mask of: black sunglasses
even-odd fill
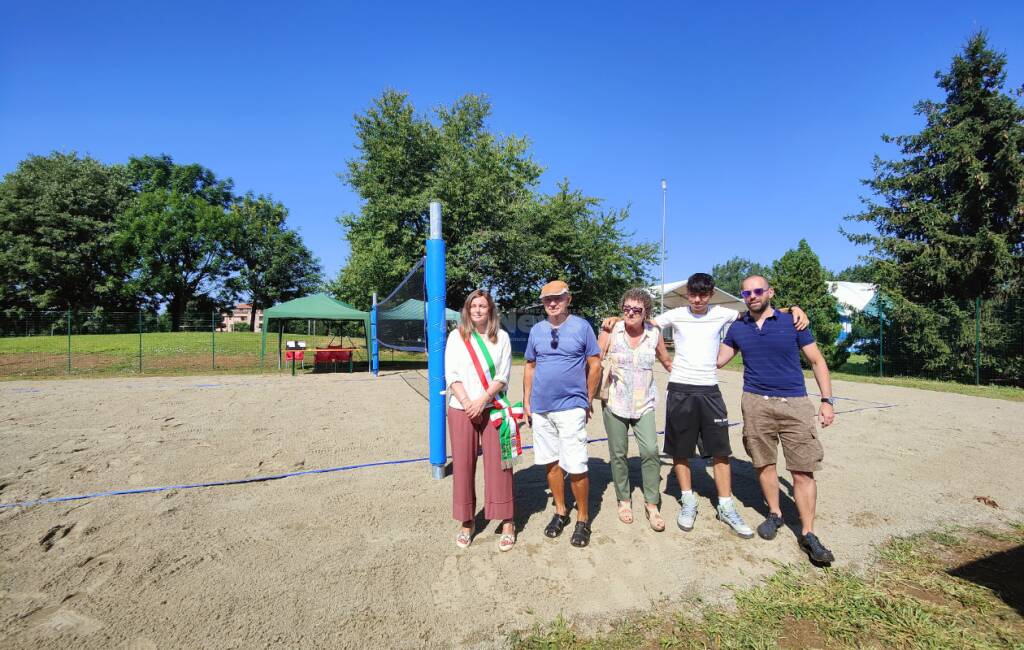
[[[557,348],[559,341],[558,329],[552,327],[551,334],[551,348]]]
[[[743,290],[740,292],[742,298],[747,299],[753,296],[761,297],[768,288],[756,288],[752,290]]]

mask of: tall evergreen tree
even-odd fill
[[[976,299],[982,299],[981,352],[987,366],[984,375],[1020,384],[1024,363],[1024,350],[1005,341],[1019,340],[1020,321],[1011,304],[1024,286],[1024,108],[1005,91],[1007,57],[989,48],[984,32],[972,35],[946,72],[935,73],[946,100],[918,102],[915,111],[927,121],[920,134],[883,137],[883,142],[897,144],[903,157],[890,161],[874,158],[874,178],[864,181],[876,196],[863,200],[867,209],[846,219],[873,224],[875,233],[845,233],[854,242],[872,246],[871,262],[887,309],[884,326],[891,336],[883,341],[882,354],[891,371],[970,380],[974,378]],[[877,360],[878,347],[875,341],[864,348]],[[878,321],[863,323],[868,330],[879,331]]]
[[[846,343],[836,343],[841,327],[836,299],[829,293],[827,283],[828,277],[817,256],[803,238],[796,249],[791,249],[773,264],[769,279],[776,293],[776,303],[782,305],[799,305],[808,315],[817,344],[831,369],[837,369],[845,363],[849,355]]]
[[[943,298],[969,299],[994,296],[1009,284],[1020,285],[1024,269],[1024,108],[1004,92],[1006,57],[989,48],[983,32],[972,36],[947,72],[937,72],[938,85],[946,92],[945,102],[920,101],[914,111],[926,119],[926,127],[918,134],[883,137],[883,142],[897,144],[904,157],[889,162],[876,156],[873,166],[875,177],[864,182],[882,200],[865,199],[866,210],[847,219],[873,224],[877,232],[865,234],[846,233],[853,242],[871,245],[883,287],[917,303]]]

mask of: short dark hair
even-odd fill
[[[699,295],[703,295],[713,293],[715,286],[714,280],[711,275],[704,273],[695,273],[688,278],[687,283],[687,292]]]

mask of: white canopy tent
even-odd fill
[[[828,282],[828,290],[839,302],[840,311],[847,315],[854,311],[863,311],[875,296],[876,292],[876,285],[869,283],[838,281]]]
[[[664,287],[664,305],[666,310],[688,305],[686,285],[686,280],[665,283]],[[742,299],[716,287],[710,302],[711,305],[719,305],[742,312],[747,309]],[[654,296],[655,311],[660,310],[660,297],[663,285],[657,284],[646,288]]]

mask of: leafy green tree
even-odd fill
[[[735,296],[739,297],[743,279],[752,275],[769,276],[770,267],[736,256],[723,263],[713,266],[711,274],[715,280],[715,286]]]
[[[359,157],[350,161],[345,179],[365,201],[360,213],[339,218],[350,247],[349,259],[331,288],[337,296],[365,309],[373,292],[384,293],[394,288],[423,253],[428,228],[427,205],[434,198],[444,205],[444,234],[447,250],[448,305],[457,309],[470,289],[488,287],[505,306],[534,303],[539,285],[556,276],[573,283],[577,310],[595,311],[608,301],[597,285],[584,286],[592,278],[612,279],[603,292],[611,295],[624,283],[638,284],[644,281],[642,269],[653,261],[653,248],[629,245],[621,226],[627,212],[599,212],[599,201],[571,190],[565,182],[553,196],[544,196],[535,190],[542,170],[528,155],[529,142],[524,138],[494,135],[485,127],[491,108],[484,96],[466,95],[451,106],[435,110],[434,120],[416,114],[406,95],[388,90],[365,114],[356,116]]]
[[[803,238],[796,249],[789,250],[773,264],[769,278],[776,293],[775,303],[782,305],[798,305],[807,312],[818,345],[830,369],[837,369],[845,363],[849,355],[845,340],[842,344],[836,342],[841,330],[837,301],[828,291],[826,273],[817,256]]]
[[[231,204],[231,214],[239,229],[232,251],[242,264],[238,274],[228,281],[228,286],[235,291],[247,294],[253,306],[253,312],[281,302],[313,293],[322,281],[322,271],[319,261],[305,245],[299,233],[286,227],[286,221],[288,212],[284,205],[265,196],[258,196],[248,193]],[[248,322],[250,330],[255,327],[255,317]]]
[[[1019,338],[1019,320],[1012,317],[1012,301],[1024,286],[1024,108],[1006,92],[1006,57],[990,48],[983,32],[972,36],[946,72],[936,72],[939,87],[945,92],[945,101],[920,101],[914,111],[927,121],[920,134],[882,137],[884,142],[897,145],[903,157],[890,161],[874,158],[874,178],[864,181],[876,197],[865,199],[865,210],[846,219],[874,225],[875,233],[845,233],[854,242],[871,246],[876,277],[892,307],[886,324],[893,336],[884,343],[884,355],[897,372],[973,380],[975,298],[982,299],[983,311],[991,306],[994,322],[982,320],[982,351],[994,375],[1020,384],[1024,353],[1019,346],[999,343]]]
[[[0,290],[0,311],[91,308],[122,309],[135,307],[134,297],[126,290],[123,280],[128,271],[114,244],[116,237],[116,218],[130,199],[131,193],[123,168],[108,166],[88,156],[80,157],[75,153],[55,152],[47,156],[29,156],[0,182]]]
[[[174,163],[170,156],[131,158],[126,171],[137,195],[120,219],[120,248],[135,261],[136,270],[131,279],[132,286],[153,308],[164,303],[171,315],[172,329],[178,331],[187,306],[195,301],[211,300],[214,304],[225,305],[232,297],[224,284],[231,274],[240,268],[240,259],[233,254],[241,229],[238,217],[227,209],[233,198],[231,180],[218,180],[213,172],[197,164],[181,165]]]
[[[600,211],[600,200],[570,188],[568,180],[563,180],[554,195],[542,197],[525,221],[528,232],[535,237],[520,273],[509,285],[510,304],[526,305],[538,302],[538,286],[552,278],[560,278],[568,283],[573,292],[573,312],[592,320],[617,312],[618,303],[625,290],[650,283],[647,270],[655,261],[658,251],[657,245],[650,243],[631,244],[623,225],[629,215],[627,210]]]

